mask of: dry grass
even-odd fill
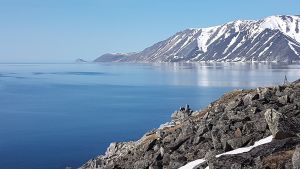
[[[158,138],[156,134],[157,133],[154,133],[147,135],[143,137],[140,141],[141,146],[142,145],[150,142]],[[181,128],[181,124],[179,124],[171,127],[167,127],[163,128],[163,131],[166,132],[174,132],[176,129]]]
[[[241,94],[245,95],[252,92],[250,91],[252,90],[234,90],[232,91],[231,91],[227,93],[224,94],[220,99],[216,101],[218,105],[219,104],[224,104],[228,103]]]
[[[271,169],[274,169],[280,167],[283,163],[289,159],[291,159],[293,155],[294,151],[295,150],[288,150],[284,151],[281,151],[268,156],[263,159],[263,163],[265,167],[267,167]]]
[[[235,137],[238,138],[242,137],[242,133],[240,129],[241,128],[237,128],[234,133]]]
[[[173,132],[177,129],[182,127],[181,126],[183,125],[179,124],[171,127],[165,127],[163,130],[163,131],[168,132]]]
[[[214,110],[218,105],[223,104],[227,104],[235,98],[240,95],[245,95],[249,93],[253,92],[253,90],[234,90],[226,93],[217,100],[213,102],[207,107],[201,111],[200,112],[200,113],[195,116],[194,117],[194,121],[199,121],[205,114]]]
[[[151,134],[147,136],[144,137],[146,138],[143,138],[141,144],[144,144],[153,140],[157,139],[157,137],[155,133]]]
[[[194,116],[193,117],[193,121],[196,121],[194,122],[201,120],[204,115],[205,117],[205,115],[208,111],[209,110],[205,109],[203,110],[199,112],[197,112],[199,113]]]

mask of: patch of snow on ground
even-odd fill
[[[255,147],[271,142],[273,137],[272,136],[268,136],[270,137],[267,137],[255,142],[253,146],[246,147],[240,148],[230,151],[217,155],[216,154],[216,158],[217,158],[223,155],[227,155],[240,154],[246,152],[248,152]],[[200,159],[190,162],[183,166],[178,169],[192,169],[198,165],[203,163],[207,161],[203,158],[204,159]],[[209,166],[208,166],[204,169],[209,169]]]
[[[200,164],[205,162],[205,160],[203,159],[200,159],[190,162],[183,166],[178,169],[191,169]]]
[[[270,143],[271,142],[273,137],[272,136],[268,136],[270,137],[267,137],[256,142],[255,142],[253,146],[246,147],[240,148],[230,151],[217,155],[216,156],[217,158],[223,155],[236,154],[245,153],[243,152],[248,152],[255,147],[268,143]]]

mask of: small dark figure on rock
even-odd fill
[[[289,85],[290,84],[288,80],[287,81],[287,76],[285,75],[284,81],[283,85]]]
[[[193,109],[192,111],[187,103],[185,107],[180,107],[179,111],[175,111],[172,115],[172,117],[171,115],[173,121],[183,120],[184,119],[190,116],[191,116],[192,112],[193,114]]]

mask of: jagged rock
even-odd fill
[[[261,120],[256,121],[255,124],[256,130],[262,132],[268,132],[267,127],[267,125],[266,121],[261,119]]]
[[[267,109],[265,113],[265,117],[271,132],[272,132],[273,137],[276,139],[282,139],[296,136],[300,131],[300,123],[299,119],[293,118],[294,117],[289,118],[281,113],[280,113],[274,109]]]
[[[109,157],[125,154],[127,154],[129,150],[135,146],[135,143],[133,142],[123,142],[117,143],[113,142],[115,143],[111,143],[108,148],[105,154],[105,156],[109,158]]]
[[[218,129],[215,129],[211,131],[211,136],[214,147],[214,149],[222,149],[222,144],[220,138],[221,137],[220,133]]]
[[[241,99],[236,99],[238,100],[234,100],[230,102],[229,102],[225,109],[227,111],[232,110],[242,105],[243,105],[243,100]]]
[[[244,136],[246,137],[236,138],[235,138],[227,140],[227,143],[230,147],[231,148],[226,151],[228,151],[234,149],[235,149],[246,146],[250,141],[253,136]]]
[[[155,133],[157,138],[160,139],[163,137],[163,131],[161,130],[157,130],[156,133]]]
[[[215,159],[217,154],[219,154],[219,152],[215,151],[210,151],[206,153],[205,156],[205,160],[209,161]]]
[[[293,154],[292,160],[293,166],[294,169],[300,169],[300,145],[298,146],[297,146]]]
[[[289,101],[289,97],[286,95],[279,97],[278,98],[279,103],[283,104],[284,105],[288,103]]]
[[[250,93],[248,94],[243,97],[243,101],[244,105],[247,105],[245,106],[250,105],[251,105],[253,100],[255,100],[259,98],[259,95],[258,94],[254,94]]]
[[[163,147],[160,147],[159,151],[160,151],[161,156],[164,156],[164,153],[165,151]]]

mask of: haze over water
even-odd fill
[[[170,120],[170,116],[172,112],[187,103],[195,110],[199,110],[226,92],[238,88],[254,88],[260,86],[283,84],[285,74],[290,82],[300,78],[300,65],[229,63],[188,64],[184,63],[148,64],[108,63],[102,64],[1,64],[0,69],[0,163],[2,169],[49,169],[64,168],[69,165],[75,168],[79,166],[89,159],[103,153],[110,142],[135,140],[141,137],[145,132],[157,127],[161,124]]]

